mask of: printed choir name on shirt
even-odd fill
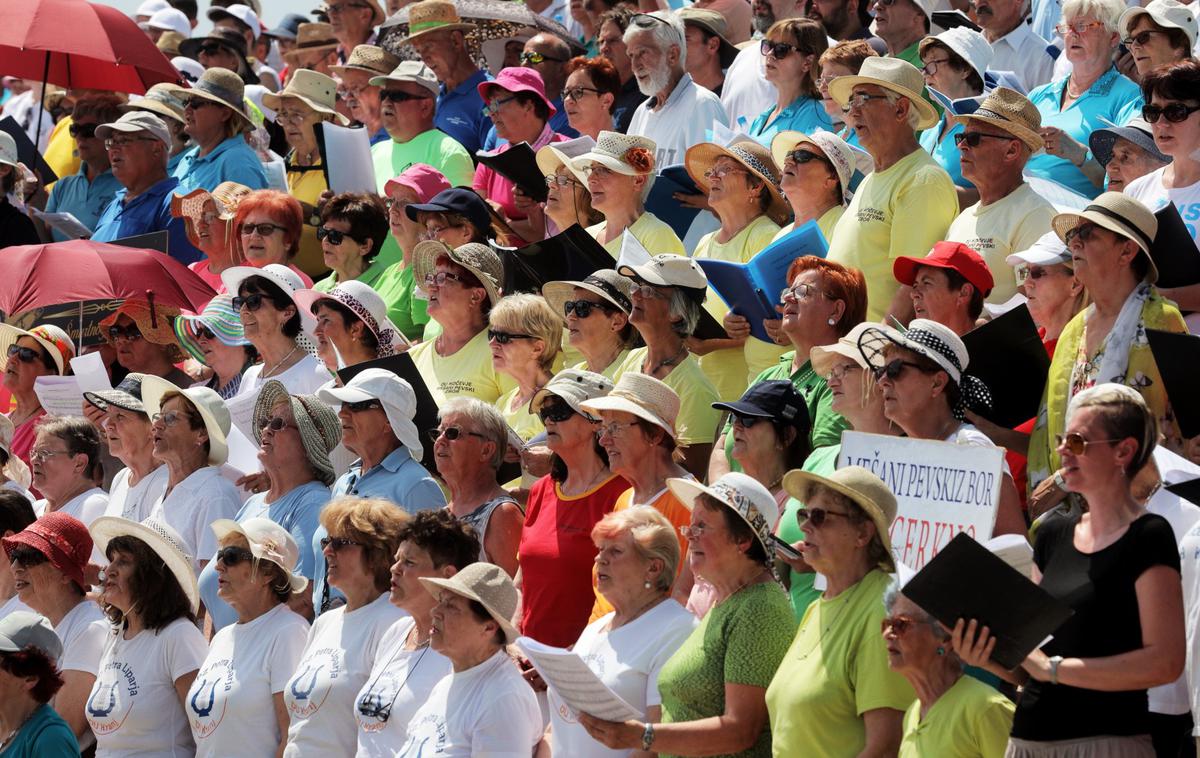
[[[342,651],[336,648],[320,648],[307,657],[288,684],[289,697],[287,705],[290,715],[299,718],[308,718],[320,709],[342,671]]]
[[[119,730],[132,712],[139,689],[135,672],[129,663],[114,660],[110,662],[99,672],[96,684],[86,705],[87,718],[94,734],[99,736],[111,734]]]
[[[447,724],[444,715],[433,713],[426,713],[423,717],[410,723],[408,735],[405,743],[399,751],[399,755],[409,758],[423,758],[427,746],[431,749],[429,755],[437,755],[444,751],[447,741]]]
[[[886,220],[886,213],[880,209],[868,207],[863,207],[858,209],[857,214],[857,219],[859,223],[882,222]]]
[[[186,709],[193,735],[198,739],[205,739],[217,730],[224,718],[228,701],[225,697],[219,697],[217,690],[220,686],[221,695],[227,694],[234,686],[234,673],[231,659],[225,658],[210,663],[201,670],[190,690],[191,694],[186,704]]]

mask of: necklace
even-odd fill
[[[828,623],[818,631],[819,623],[808,624],[801,627],[797,634],[796,642],[815,637],[808,649],[796,658],[802,661],[821,649],[822,643],[835,625],[840,617],[853,602],[853,594],[864,582],[860,581],[837,597],[830,600],[819,599],[815,602],[827,604],[839,600],[843,601],[831,616]],[[817,605],[822,621],[825,616],[825,605]]]
[[[649,601],[641,606],[638,610],[623,621],[620,626],[614,627],[611,620],[609,624],[609,631],[626,626],[662,602],[666,598],[660,595],[653,598]]]
[[[667,367],[677,365],[688,353],[686,345],[681,345],[680,350],[670,358],[662,360],[649,369],[644,372],[648,375],[653,376],[660,370]]]
[[[559,487],[565,496],[573,496],[590,491],[609,471],[605,468],[601,468],[587,483],[578,493],[574,492],[567,492],[565,487],[566,479]]]
[[[300,346],[294,345],[293,349],[271,368],[269,370],[264,363],[264,368],[260,378],[266,379],[274,376],[282,366],[286,365],[287,362]]]
[[[725,602],[744,589],[754,583],[763,575],[764,571],[760,569],[756,571],[756,573],[747,580],[738,585],[736,588],[725,597],[718,601],[715,605],[719,605]]]

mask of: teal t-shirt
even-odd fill
[[[80,751],[77,741],[68,725],[48,704],[42,704],[34,712],[12,739],[0,752],[0,758],[78,758]]]

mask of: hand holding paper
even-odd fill
[[[587,713],[607,721],[621,721],[644,718],[644,714],[640,713],[606,686],[578,655],[570,651],[545,645],[526,637],[520,637],[515,644],[527,657],[548,684],[564,702],[578,713]]]

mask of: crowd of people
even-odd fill
[[[145,0],[134,19],[180,75],[140,93],[76,90],[6,77],[0,108],[59,178],[48,184],[0,129],[0,247],[59,243],[78,234],[42,213],[70,214],[99,243],[165,231],[165,252],[211,299],[193,312],[151,298],[116,302],[87,341],[66,321],[0,323],[5,409],[0,424],[0,758],[77,756],[766,756],[1195,757],[1200,738],[1200,507],[1162,485],[1200,477],[1199,410],[1179,372],[1200,366],[1200,347],[1165,356],[1153,341],[1200,326],[1200,265],[1200,65],[1194,8],[1174,0],[985,0],[525,1],[529,24],[494,25],[448,0],[329,0],[311,13],[266,20],[256,1]],[[997,633],[978,618],[940,619],[911,599],[891,528],[904,504],[892,483],[840,456],[848,430],[934,445],[1002,449],[991,534],[1026,547],[1028,576],[1072,614],[1014,669],[996,663]],[[746,262],[803,238],[824,243],[788,257],[782,292],[757,290],[773,318],[718,293],[700,261]],[[612,721],[585,710],[533,661],[536,645],[568,649],[638,717]],[[973,372],[972,331],[1025,308],[1047,362],[993,340],[1012,375],[989,385]],[[374,192],[332,192],[321,125],[361,128],[369,136]],[[524,248],[578,251],[580,234],[608,264],[530,286],[512,271]],[[78,413],[47,412],[38,379],[68,376],[82,352],[99,353],[112,389],[80,391]],[[995,403],[1030,378],[1045,390],[1023,425],[997,423]],[[502,154],[519,146],[535,165],[513,166]]]

